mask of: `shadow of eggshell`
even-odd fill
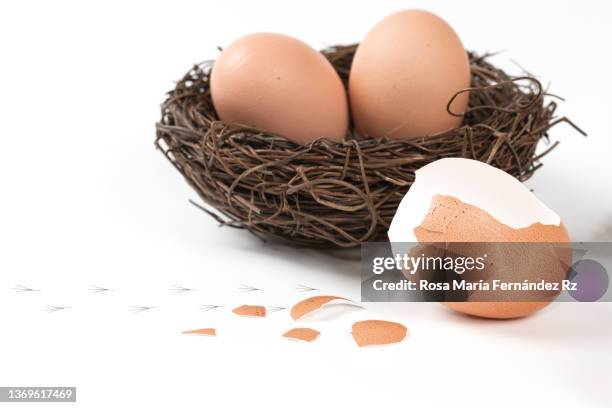
[[[352,327],[352,336],[359,347],[378,345],[383,345],[397,343],[403,340],[407,334],[407,329],[404,325],[395,322],[380,320],[366,320],[354,323]]]
[[[291,316],[295,321],[321,308],[325,305],[335,300],[342,300],[350,302],[348,299],[336,296],[315,296],[303,300],[299,302],[292,307],[290,312]]]
[[[319,336],[320,332],[316,330],[309,328],[294,328],[283,334],[283,337],[294,340],[305,342],[310,342],[314,340]]]
[[[256,305],[242,305],[232,310],[233,313],[240,316],[251,317],[266,317],[266,309],[264,306]]]
[[[202,329],[198,329],[186,331],[185,331],[181,334],[192,335],[213,336],[216,336],[216,329],[214,328],[200,328]]]

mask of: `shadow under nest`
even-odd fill
[[[197,65],[180,80],[162,105],[162,117],[157,126],[156,145],[184,177],[205,203],[213,207],[219,214],[197,205],[222,225],[246,229],[261,237],[273,235],[295,243],[317,246],[355,247],[363,242],[383,239],[400,201],[414,180],[415,170],[433,161],[447,157],[463,157],[483,161],[503,170],[524,182],[540,167],[539,160],[559,143],[550,145],[543,153],[536,155],[536,146],[552,126],[562,122],[572,123],[565,117],[555,118],[556,102],[543,100],[546,95],[537,79],[529,76],[513,77],[489,63],[485,56],[469,53],[472,77],[468,107],[461,127],[437,135],[407,140],[390,140],[361,137],[351,128],[345,142],[337,143],[322,139],[305,146],[298,145],[282,137],[259,130],[220,121],[213,107],[209,86],[210,62]],[[323,51],[346,85],[356,45],[332,47]]]

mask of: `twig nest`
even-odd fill
[[[539,166],[536,146],[541,138],[545,138],[549,128],[566,118],[554,119],[555,102],[544,104],[544,94],[538,81],[530,77],[512,77],[487,62],[485,56],[468,53],[471,71],[471,88],[467,110],[461,126],[442,133],[409,139],[377,139],[359,136],[351,125],[345,142],[317,140],[303,147],[279,135],[220,121],[212,104],[209,79],[211,63],[200,64],[189,71],[170,93],[162,106],[162,119],[157,125],[156,144],[203,200],[221,215],[201,207],[223,225],[246,229],[260,236],[272,235],[308,245],[330,245],[349,247],[384,237],[400,201],[413,182],[415,170],[433,161],[447,157],[466,157],[486,162],[509,173],[522,181],[530,177]],[[322,51],[346,85],[356,45],[335,47]]]

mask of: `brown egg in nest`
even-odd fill
[[[423,137],[446,131],[460,126],[463,119],[462,114],[468,105],[468,92],[456,94],[470,86],[470,64],[467,54],[457,33],[441,18],[424,10],[404,10],[388,16],[375,25],[365,37],[358,47],[351,68],[348,88],[352,115],[358,133],[376,138],[385,137],[393,139]],[[447,105],[452,100],[450,111],[454,114],[447,112]]]
[[[347,95],[341,80],[331,64],[322,54],[301,41],[286,35],[273,33],[256,33],[242,37],[225,48],[213,66],[210,83],[213,104],[220,118],[224,121],[260,129],[281,135],[298,144],[307,144],[319,138],[324,138],[337,142],[344,140],[347,132],[349,120]]]

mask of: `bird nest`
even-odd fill
[[[261,237],[272,235],[307,245],[327,245],[351,247],[384,237],[401,199],[414,181],[415,170],[433,161],[447,157],[463,157],[483,161],[507,172],[522,181],[527,179],[540,167],[539,159],[557,145],[552,143],[543,153],[536,154],[536,146],[552,126],[568,119],[555,117],[556,102],[545,102],[545,94],[539,81],[531,76],[512,77],[488,62],[486,56],[469,53],[472,75],[468,107],[461,126],[441,134],[404,140],[374,139],[359,135],[351,127],[345,142],[337,143],[322,138],[303,147],[277,134],[220,121],[212,104],[209,79],[212,63],[204,63],[193,67],[168,95],[162,106],[162,117],[157,126],[156,145],[183,176],[209,208],[193,202],[222,225],[245,229]],[[356,45],[332,47],[323,51],[346,85]]]

